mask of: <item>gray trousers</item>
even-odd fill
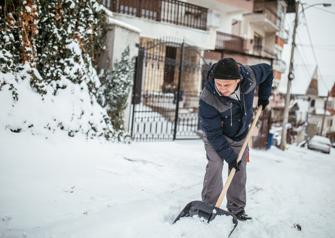
[[[215,205],[223,188],[222,174],[223,166],[223,159],[214,149],[211,145],[204,132],[203,138],[208,162],[206,168],[206,172],[204,178],[202,194],[202,201],[210,204]],[[246,183],[246,167],[249,148],[248,149],[248,145],[245,150],[241,159],[240,171],[236,172],[230,185],[227,192],[227,206],[228,210],[235,214],[243,210],[246,204],[246,191],[245,187]],[[237,154],[239,153],[243,144],[244,140],[236,142],[227,137],[226,136],[227,141]]]

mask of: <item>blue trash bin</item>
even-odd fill
[[[269,148],[270,150],[272,143],[273,139],[273,135],[275,134],[270,133],[269,138],[268,150]]]

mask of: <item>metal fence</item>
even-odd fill
[[[141,42],[137,59],[135,74],[132,105],[133,110],[131,130],[134,141],[153,141],[183,139],[197,139],[201,137],[201,133],[198,114],[198,107],[199,95],[202,88],[202,78],[205,73],[209,69],[209,65],[205,64],[202,58],[196,48],[183,42],[164,40]]]

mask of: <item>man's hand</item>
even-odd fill
[[[236,170],[236,172],[240,171],[239,167],[241,163],[241,162],[240,160],[238,164],[237,162],[237,158],[235,159],[230,163],[229,164],[229,170],[231,170],[233,168],[237,169]]]
[[[258,108],[261,104],[262,106],[262,112],[269,103],[269,100],[268,99],[266,100],[259,99],[258,102]]]

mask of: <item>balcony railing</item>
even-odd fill
[[[257,55],[267,57],[274,58],[274,60],[277,56],[275,52],[261,45],[254,45],[253,50],[254,55]]]
[[[264,18],[268,20],[277,28],[281,28],[281,19],[274,11],[267,7],[263,8],[265,9],[258,9],[253,11],[255,12],[243,14],[246,16],[251,16],[262,15],[263,17]],[[257,21],[259,21],[258,19]]]
[[[156,21],[169,23],[195,29],[206,30],[207,22],[207,17],[208,9],[199,6],[176,0],[102,0],[102,4],[107,8],[113,12],[124,14]]]
[[[241,37],[234,35],[221,32],[217,32],[216,39],[216,44],[215,48],[218,49],[222,49],[234,51],[238,52],[242,52],[244,51],[243,46],[244,39]]]
[[[275,26],[280,27],[281,25],[281,18],[274,12],[270,9],[268,8],[263,9],[262,11],[266,18],[272,22]]]
[[[273,69],[279,72],[284,73],[286,69],[286,62],[282,60],[278,59],[280,60],[275,60],[274,62]]]
[[[285,29],[285,30],[280,31],[279,33],[279,37],[284,40],[285,43],[288,43],[289,33],[289,31]]]
[[[276,58],[277,56],[277,54],[273,51],[265,47],[263,47],[263,50],[266,55],[267,56],[272,58]]]

